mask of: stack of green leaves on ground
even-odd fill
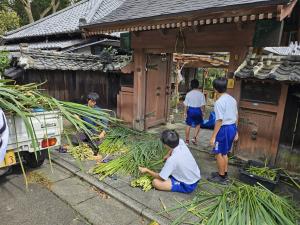
[[[115,147],[116,146],[112,145],[113,150],[103,149],[101,144],[99,148],[101,153],[106,153],[110,152],[119,153],[116,158],[109,162],[105,163],[101,163],[96,166],[93,170],[93,174],[100,174],[100,178],[101,180],[108,176],[118,173],[135,176],[135,177],[139,175],[138,167],[143,166],[154,170],[161,167],[162,163],[163,163],[162,158],[166,154],[166,150],[163,145],[161,141],[154,135],[148,134],[144,132],[138,132],[128,128],[122,128],[112,128],[107,137],[116,141],[120,140],[126,147],[126,152],[122,147],[115,151]],[[112,138],[112,134],[118,134],[122,133],[124,131],[124,135],[116,135]],[[115,129],[120,133],[112,131]],[[126,129],[121,132],[120,129]]]
[[[77,146],[72,146],[68,148],[68,152],[76,159],[81,161],[86,160],[93,160],[94,154],[94,153],[90,146],[89,146],[85,143],[81,143]]]
[[[147,192],[148,191],[152,189],[152,182],[153,178],[151,176],[147,175],[144,175],[140,177],[131,181],[131,186],[134,187],[141,187],[143,191]]]
[[[245,170],[251,174],[273,181],[275,180],[278,172],[278,169],[272,169],[266,166],[262,167],[259,167],[251,166]]]
[[[186,210],[178,218],[174,220],[172,224],[176,225],[185,223],[187,219],[191,219],[194,215],[193,224],[218,225],[294,225],[299,223],[299,211],[292,202],[286,198],[276,195],[262,186],[251,186],[236,182],[224,188],[211,184],[207,187],[208,191],[201,191],[190,201],[181,203],[176,207],[166,211],[170,212],[180,209]]]
[[[119,152],[127,152],[128,150],[128,144],[135,135],[134,130],[124,127],[120,125],[121,126],[116,126],[112,128],[108,131],[104,140],[99,146],[99,151],[103,154],[111,154]]]

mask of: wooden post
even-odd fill
[[[276,120],[273,134],[273,138],[271,148],[271,154],[272,156],[270,160],[271,165],[274,165],[275,163],[276,158],[278,150],[278,146],[279,144],[282,126],[283,119],[285,110],[286,103],[288,92],[288,85],[286,84],[282,84],[281,89],[281,93],[277,110]]]
[[[248,48],[246,47],[239,47],[241,48],[236,48],[231,50],[230,53],[230,58],[229,65],[228,69],[227,78],[233,78],[234,73],[241,64],[245,59],[248,51]],[[236,90],[236,88],[240,88],[240,86],[236,87],[236,86],[232,89],[228,89],[228,93],[234,96],[236,94],[234,93],[240,92]]]
[[[143,49],[135,49],[134,52],[134,87],[133,120],[133,127],[138,130],[144,130],[145,128],[145,112],[146,90],[146,57],[145,53]]]

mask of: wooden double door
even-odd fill
[[[277,154],[278,147],[283,117],[285,106],[288,87],[286,85],[278,83],[257,83],[245,82],[244,84],[240,81],[241,89],[241,98],[239,104],[239,141],[238,147],[235,151],[235,155],[245,160],[250,160],[248,159],[263,161],[267,160],[269,163],[274,164]]]
[[[146,86],[145,99],[145,129],[161,124],[165,123],[167,121],[168,113],[168,107],[170,87],[169,83],[171,56],[164,54],[146,54],[146,83],[145,88]]]

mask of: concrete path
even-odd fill
[[[137,213],[97,188],[89,184],[73,174],[73,173],[55,164],[53,166],[53,174],[51,171],[50,163],[47,163],[42,167],[33,172],[39,173],[48,178],[52,184],[50,190],[57,196],[68,204],[91,224],[96,225],[141,225],[146,224],[149,220],[144,219]]]
[[[77,213],[70,205],[59,198],[47,188],[38,184],[29,184],[28,190],[26,190],[23,177],[19,170],[15,169],[12,174],[4,177],[0,177],[0,224],[3,225],[72,225],[89,225],[90,223]],[[57,179],[63,179],[71,174],[63,175],[60,172],[60,177]]]

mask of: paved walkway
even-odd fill
[[[67,203],[63,201],[47,188],[42,185],[34,183],[30,183],[27,191],[24,182],[23,176],[18,167],[14,167],[12,174],[0,177],[0,224],[3,225],[89,225],[90,223],[85,220],[82,216]],[[62,172],[55,166],[55,177],[53,185],[53,190],[57,190],[59,183],[73,175],[67,171]],[[49,174],[50,169],[46,165],[40,170],[45,172],[45,174]]]
[[[51,183],[50,190],[58,197],[69,205],[91,224],[96,225],[143,225],[149,222],[145,219],[133,210],[127,207],[119,201],[116,200],[94,186],[81,179],[72,172],[67,170],[56,164],[53,165],[53,172],[52,174],[50,164],[47,162],[40,168],[33,171],[42,175],[48,179]]]

